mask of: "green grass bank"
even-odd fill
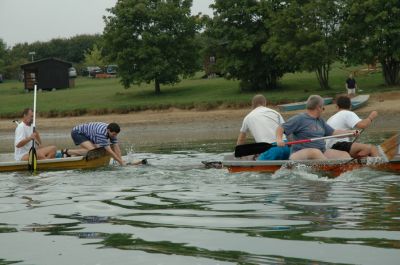
[[[200,73],[194,77],[184,80],[180,83],[173,86],[162,86],[160,95],[154,95],[153,84],[145,84],[124,89],[117,78],[103,79],[80,78],[76,79],[74,88],[64,89],[49,92],[45,91],[38,93],[37,102],[37,110],[42,117],[53,117],[76,116],[87,114],[99,115],[113,113],[126,113],[134,111],[151,110],[158,110],[172,108],[205,110],[219,108],[237,108],[249,106],[251,97],[257,92],[240,92],[238,81],[227,80],[223,78],[202,79]],[[345,68],[339,64],[335,64],[330,75],[331,90],[320,90],[314,73],[304,73],[287,74],[280,80],[278,89],[262,92],[267,98],[270,104],[278,104],[305,100],[310,94],[319,94],[323,96],[333,96],[345,92],[344,84],[349,72],[367,67]],[[6,81],[0,84],[0,118],[14,118],[19,117],[22,109],[33,105],[33,93],[26,93],[23,88],[24,83],[16,81]],[[359,93],[370,94],[400,89],[399,87],[385,88],[381,71],[371,72],[358,71],[356,78],[360,89]]]

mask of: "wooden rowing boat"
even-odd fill
[[[365,106],[370,96],[368,95],[360,95],[351,99],[351,110],[354,110],[362,107]]]
[[[265,161],[238,159],[231,155],[227,155],[222,162],[222,165],[228,169],[230,173],[245,172],[264,172],[273,173],[282,168],[286,168],[291,169],[300,166],[305,166],[313,170],[327,173],[332,177],[336,177],[345,172],[366,167],[378,170],[385,170],[389,171],[400,172],[400,155],[395,156],[392,160],[386,162],[375,159],[349,160],[338,159],[324,160],[281,160]]]
[[[100,148],[89,151],[86,156],[80,156],[63,158],[59,158],[40,160],[37,161],[37,171],[58,170],[86,169],[92,169],[107,166],[110,164],[110,157],[104,148]],[[13,161],[9,160],[7,161],[0,161],[0,172],[27,171],[28,169],[28,161]]]
[[[306,108],[306,105],[307,101],[303,101],[301,102],[297,102],[285,104],[278,105],[280,111],[288,111],[301,110]],[[332,104],[333,100],[333,98],[331,97],[326,97],[328,98],[324,98],[324,104],[327,105]]]

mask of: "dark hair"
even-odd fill
[[[22,116],[24,116],[28,115],[29,111],[33,111],[32,108],[25,108],[22,113]]]
[[[119,133],[120,131],[120,126],[116,123],[110,123],[107,127],[108,130],[109,128],[110,132],[114,132]]]
[[[351,101],[349,97],[347,96],[340,96],[336,99],[336,103],[337,105],[340,109],[344,109],[349,110],[351,107]]]

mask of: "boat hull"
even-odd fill
[[[266,161],[253,161],[233,159],[230,160],[230,156],[225,160],[223,162],[223,166],[227,168],[231,173],[248,172],[262,172],[273,173],[282,168],[292,169],[297,167],[300,165],[307,167],[314,171],[327,173],[331,177],[336,177],[347,171],[364,168],[369,168],[377,170],[400,172],[400,158],[398,157],[388,162],[376,163],[371,163],[364,159],[359,161],[355,160],[354,161],[344,160],[335,160],[291,161],[286,160]]]
[[[370,96],[368,95],[360,95],[351,99],[351,109],[354,110],[358,109],[366,105],[368,100]]]
[[[81,156],[77,157],[63,158],[39,160],[37,160],[37,171],[60,170],[86,169],[92,169],[100,167],[108,166],[110,162],[110,155],[105,155],[91,159]],[[14,161],[12,162],[0,162],[0,172],[5,172],[28,171],[28,161]]]
[[[299,102],[284,104],[278,105],[280,111],[288,111],[301,110],[306,108],[306,101],[302,101],[304,102]],[[324,104],[327,105],[332,104],[333,100],[333,98],[329,97],[328,98],[324,98]]]

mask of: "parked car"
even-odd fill
[[[94,77],[97,75],[95,74],[103,73],[103,71],[100,67],[96,66],[89,66],[82,69],[82,76]]]
[[[116,75],[117,73],[118,66],[116,65],[107,65],[106,68],[106,73],[110,75]]]
[[[75,68],[74,67],[70,67],[72,68],[69,68],[69,77],[72,78],[76,78],[77,76],[77,72]]]

